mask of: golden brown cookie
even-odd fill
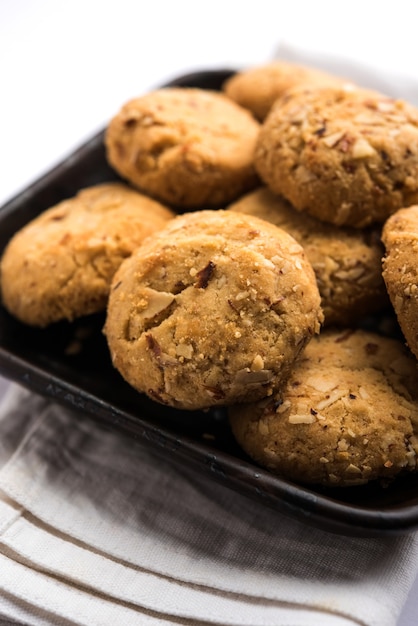
[[[299,213],[283,198],[273,193],[266,188],[261,188],[246,195],[236,202],[230,205],[228,209],[265,219],[286,231],[302,245],[315,273],[321,297],[321,304],[327,326],[334,324],[344,326],[355,324],[364,316],[378,311],[388,304],[387,292],[381,274],[382,270],[381,261],[383,250],[378,231],[343,228],[328,224],[308,215]]]
[[[284,61],[276,61],[271,63],[241,71],[229,78],[223,85],[223,90],[227,96],[241,106],[251,111],[258,120],[263,121],[269,112],[275,101],[284,94],[286,90],[308,83],[316,85],[329,85],[341,84],[345,81],[340,78],[314,68]]]
[[[126,103],[109,124],[106,135],[107,156],[110,163],[122,176],[147,193],[173,206],[184,208],[217,207],[236,198],[242,193],[254,187],[258,181],[253,165],[254,149],[260,126],[249,113],[222,94],[201,89],[165,88],[150,93]]]
[[[108,183],[82,190],[74,197],[64,201],[44,212],[28,224],[13,237],[5,250],[0,267],[0,280],[3,304],[15,317],[28,324],[42,327],[63,319],[69,320],[105,309],[111,280],[120,263],[141,243],[144,238],[165,225],[174,215],[169,209],[122,184]]]
[[[417,379],[416,363],[401,342],[364,331],[325,331],[309,343],[282,392],[273,398],[229,408],[231,426],[237,440],[244,450],[258,463],[275,473],[297,482],[339,486],[360,485],[379,478],[392,478],[404,471],[417,471],[418,440],[416,436],[418,426]]]
[[[289,92],[277,101],[261,129],[255,157],[255,164],[261,178],[272,191],[286,197],[297,210],[304,211],[322,220],[339,225],[363,227],[373,223],[381,223],[399,208],[418,201],[418,110],[409,104],[363,89],[326,88],[322,89],[304,88]]]
[[[383,260],[383,277],[394,309],[404,336],[411,351],[418,359],[418,205],[407,208],[401,209],[389,218],[383,227],[382,239],[386,249],[386,254]]]
[[[114,365],[133,387],[161,403],[184,409],[200,409],[216,405],[225,405],[271,394],[289,374],[294,362],[321,322],[320,299],[313,271],[300,245],[289,235],[275,226],[251,216],[219,210],[194,212],[177,217],[155,236],[147,240],[132,257],[124,262],[115,276],[109,300],[105,331]]]

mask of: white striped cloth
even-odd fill
[[[133,625],[202,624],[247,626],[347,626],[359,623],[368,626],[394,626],[418,568],[418,535],[384,538],[353,538],[337,536],[291,520],[146,449],[125,436],[106,429],[82,416],[12,385],[0,408],[0,618],[30,625],[73,624],[92,626],[116,623]]]

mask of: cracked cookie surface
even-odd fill
[[[107,157],[110,163],[122,176],[140,189],[158,199],[176,207],[187,208],[210,208],[220,206],[256,186],[258,179],[253,164],[254,149],[259,130],[259,124],[248,111],[233,102],[222,94],[201,89],[165,88],[150,93],[126,103],[108,125],[106,136]]]
[[[133,387],[161,403],[184,409],[200,409],[216,405],[225,405],[271,394],[289,375],[294,362],[322,321],[319,295],[313,271],[300,245],[289,235],[275,226],[256,218],[227,211],[218,210],[189,213],[174,219],[160,233],[144,242],[132,257],[123,263],[114,278],[109,300],[105,330],[114,366]]]
[[[230,205],[227,209],[259,217],[272,223],[286,231],[296,239],[303,247],[315,273],[321,297],[321,304],[327,326],[334,325],[346,326],[357,322],[361,317],[378,311],[388,304],[388,298],[382,275],[381,259],[383,252],[379,230],[365,230],[337,227],[295,210],[285,199],[273,193],[268,188],[261,188],[244,196],[236,202]]]
[[[286,197],[297,210],[304,211],[322,220],[339,225],[349,225],[360,228],[375,223],[382,223],[398,209],[418,201],[418,109],[401,100],[394,100],[378,93],[358,88],[346,89],[306,89],[291,91],[277,101],[261,129],[255,155],[255,165],[260,176],[271,190]]]
[[[416,389],[416,363],[401,342],[364,331],[329,331],[323,332],[309,343],[282,392],[268,400],[229,408],[231,426],[238,443],[256,461],[273,472],[297,482],[339,486],[360,485],[379,478],[391,478],[404,471],[416,471],[418,446],[418,407]]]
[[[397,316],[400,327],[410,349],[418,359],[418,225],[418,205],[407,208],[401,209],[389,218],[383,227],[382,238],[386,251],[383,261],[383,276],[392,304]]]
[[[10,313],[26,324],[43,327],[60,320],[69,320],[105,309],[112,277],[119,265],[142,241],[145,237],[164,226],[174,215],[168,208],[120,183],[108,183],[84,189],[75,196],[45,211],[19,231],[9,242],[0,264],[0,282],[3,303]]]
[[[227,80],[223,86],[223,90],[227,96],[241,106],[251,111],[258,120],[263,121],[269,112],[275,101],[289,89],[306,83],[318,85],[341,84],[345,81],[340,78],[311,67],[296,64],[284,61],[277,61],[264,65],[250,68],[237,73]]]

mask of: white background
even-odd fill
[[[206,68],[237,68],[269,61],[282,43],[338,57],[349,58],[418,80],[418,41],[415,2],[403,0],[394,2],[358,0],[348,2],[300,1],[294,0],[270,2],[263,0],[244,2],[211,0],[207,3],[196,1],[73,0],[66,2],[55,0],[0,0],[0,206],[103,126],[125,101],[182,73]],[[418,622],[418,582],[398,626],[415,626]]]

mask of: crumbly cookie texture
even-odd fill
[[[418,359],[418,206],[414,205],[408,208],[401,209],[389,218],[383,227],[382,238],[386,251],[383,261],[383,276],[392,304],[397,316],[400,327],[410,349]]]
[[[328,224],[308,215],[299,213],[282,197],[272,193],[269,189],[264,187],[248,194],[229,206],[228,209],[267,220],[289,233],[302,245],[315,273],[321,297],[321,304],[327,326],[334,325],[345,326],[358,323],[361,318],[380,310],[389,303],[386,289],[382,276],[381,260],[383,253],[383,247],[380,240],[380,230],[360,230],[347,227],[343,228]]]
[[[218,207],[256,186],[259,182],[253,164],[254,150],[260,126],[250,113],[222,94],[201,89],[164,88],[127,102],[109,124],[106,135],[107,156],[110,163],[119,174],[145,192],[173,206],[186,209]]]
[[[10,313],[26,324],[42,327],[64,319],[70,320],[105,309],[112,277],[119,265],[147,236],[163,227],[174,215],[171,210],[123,184],[109,183],[83,189],[75,196],[45,211],[19,231],[9,242],[0,264],[0,283],[3,303]]]
[[[271,63],[246,69],[234,75],[224,83],[223,90],[227,96],[241,106],[251,111],[258,120],[263,121],[266,117],[277,98],[281,97],[288,89],[305,84],[324,85],[340,85],[347,81],[340,78],[314,68],[284,61],[276,61]]]
[[[401,342],[363,331],[325,331],[308,345],[284,389],[273,398],[229,408],[232,429],[239,444],[256,462],[274,472],[296,482],[338,486],[362,485],[373,479],[390,479],[403,472],[416,471],[418,446],[418,407],[416,391],[416,363]]]
[[[322,321],[319,294],[313,271],[300,245],[289,235],[277,227],[257,218],[222,210],[212,211],[208,210],[190,213],[177,217],[155,236],[145,241],[132,257],[123,263],[115,276],[109,300],[105,331],[114,365],[132,386],[158,402],[185,409],[198,409],[244,401],[269,395],[288,377],[295,361]]]
[[[321,220],[339,225],[349,225],[360,228],[373,223],[382,223],[398,209],[418,201],[418,110],[405,102],[392,99],[378,93],[358,88],[320,88],[303,88],[290,91],[277,101],[262,127],[256,149],[255,162],[258,173],[273,192],[283,195],[300,211],[305,211]]]

